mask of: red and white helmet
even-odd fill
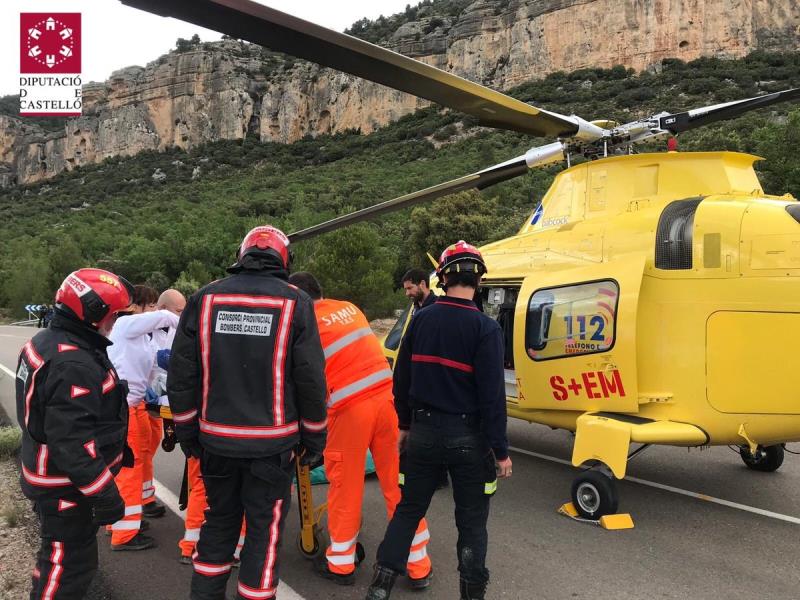
[[[268,252],[276,255],[282,262],[284,268],[288,269],[291,263],[292,255],[289,248],[290,242],[289,238],[280,230],[274,227],[267,225],[254,227],[244,238],[237,253],[237,258],[240,262],[244,256],[254,252]]]
[[[460,272],[473,272],[480,276],[487,272],[487,267],[480,252],[476,247],[461,240],[448,247],[442,252],[436,272],[437,277],[442,284],[446,274]]]
[[[92,325],[96,325],[110,314],[125,310],[130,306],[133,293],[133,286],[125,279],[105,270],[93,268],[85,268],[76,271],[67,276],[58,290],[55,297],[55,302],[68,308],[81,320]]]

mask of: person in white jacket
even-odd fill
[[[152,481],[152,458],[161,440],[161,420],[150,417],[143,402],[155,361],[157,347],[153,341],[153,333],[165,327],[176,328],[179,316],[167,310],[156,310],[157,292],[148,286],[135,286],[131,313],[118,319],[110,335],[112,344],[109,348],[109,356],[121,378],[128,382],[128,394],[127,398],[129,415],[127,442],[134,454],[134,467],[122,469],[115,479],[126,506],[124,518],[111,526],[111,550],[142,550],[155,546],[154,540],[140,531],[144,530],[142,516],[161,517],[165,511],[163,505],[156,503]]]
[[[159,296],[156,308],[158,310],[166,310],[180,317],[186,305],[186,299],[180,291],[173,289],[168,289]],[[150,386],[157,397],[157,405],[168,406],[168,400],[166,394],[166,381],[167,371],[158,365],[158,359],[156,359],[150,377]],[[155,351],[170,350],[175,336],[175,327],[164,327],[156,330],[152,333],[152,340]]]

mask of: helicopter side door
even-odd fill
[[[516,308],[514,342],[514,359],[519,389],[519,408],[563,411],[633,413],[638,411],[636,329],[639,293],[643,275],[644,257],[631,257],[624,260],[565,270],[536,272],[524,279]]]

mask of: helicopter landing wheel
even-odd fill
[[[598,521],[602,516],[616,513],[618,506],[618,494],[615,481],[610,477],[596,470],[588,470],[576,477],[571,486],[571,497],[573,505],[581,517]]]
[[[784,448],[782,444],[767,446],[758,446],[756,452],[752,453],[748,446],[741,446],[739,450],[741,458],[747,467],[753,470],[764,472],[773,472],[780,468],[784,460]]]

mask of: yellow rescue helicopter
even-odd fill
[[[800,393],[785,352],[800,335],[800,204],[794,198],[765,196],[752,165],[758,157],[728,152],[633,154],[634,147],[800,96],[800,88],[678,113],[661,113],[626,124],[587,120],[543,110],[386,49],[246,0],[121,0],[126,4],[165,16],[171,16],[386,85],[477,117],[482,125],[558,139],[524,155],[464,177],[372,206],[290,235],[295,242],[422,202],[467,189],[481,189],[526,173],[528,169],[581,157],[593,159],[563,170],[516,235],[480,248],[489,268],[479,293],[486,312],[497,319],[505,333],[508,412],[513,417],[575,432],[572,464],[585,467],[571,485],[572,503],[582,516],[594,519],[616,512],[619,501],[614,478],[624,478],[628,459],[654,443],[678,446],[737,445],[748,468],[773,472],[783,463],[784,443],[800,440]],[[387,355],[396,352],[409,314],[405,314],[384,341]]]

